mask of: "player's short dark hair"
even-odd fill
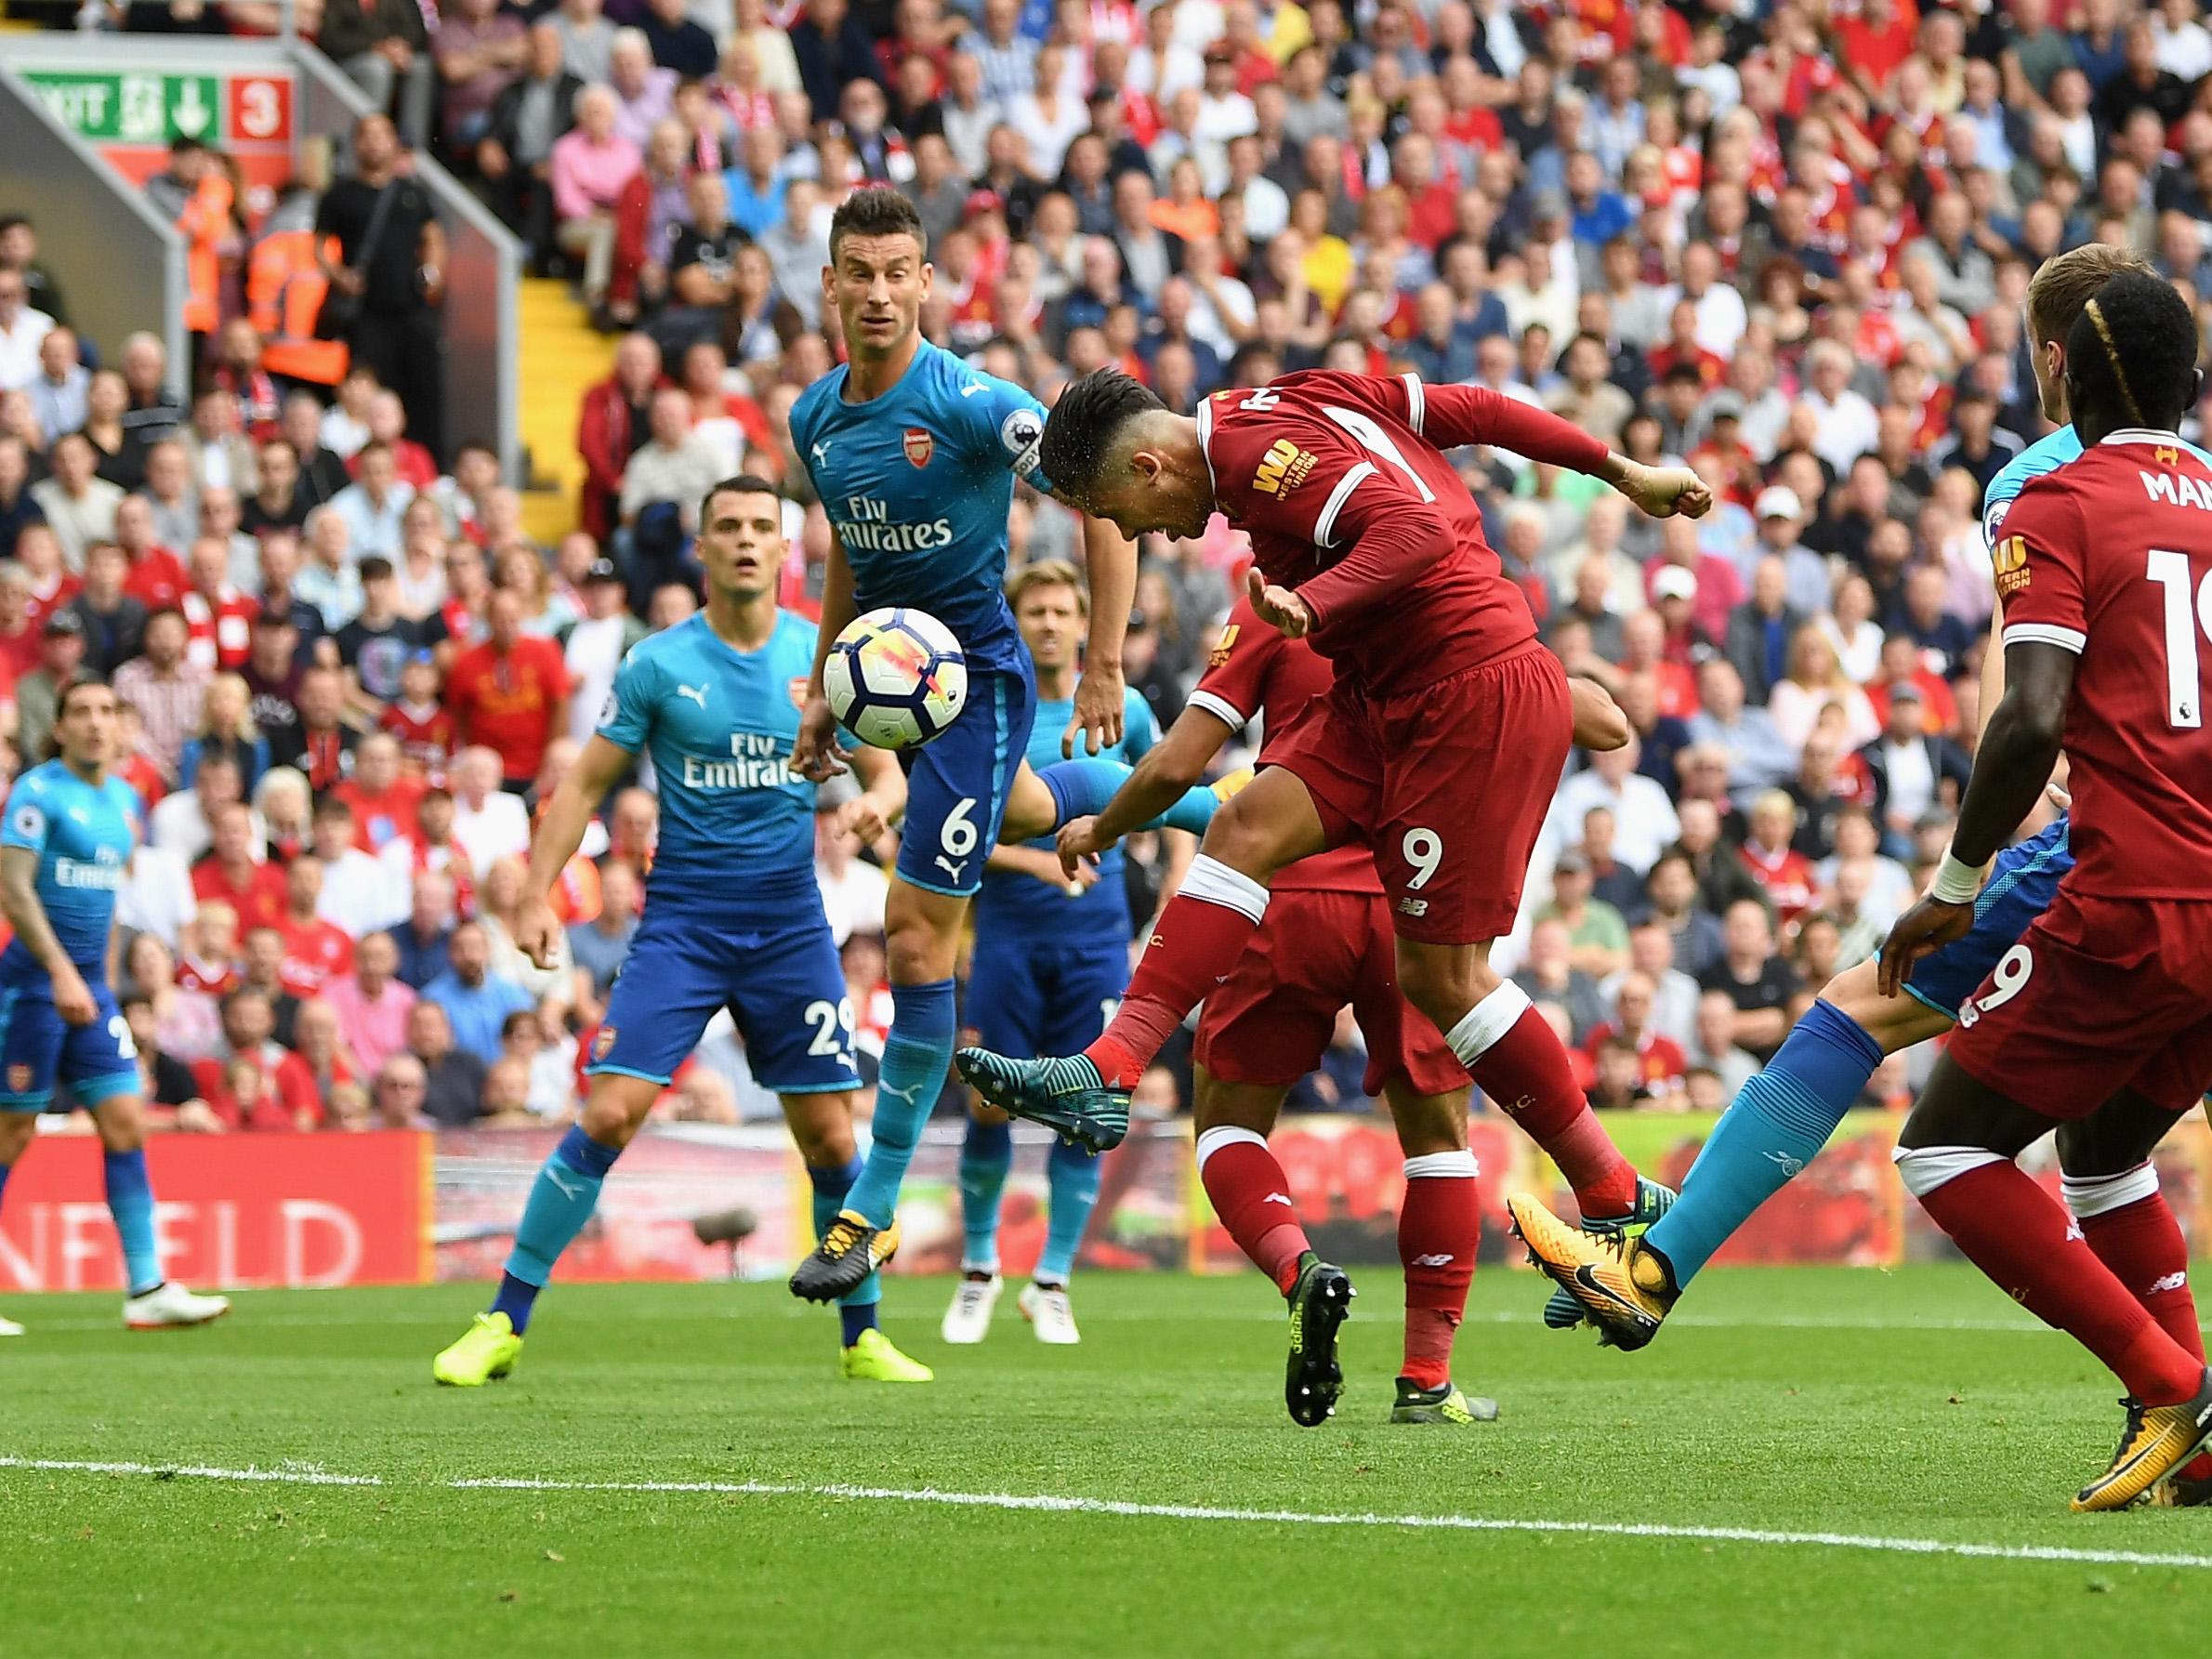
[[[2199,341],[2191,309],[2170,283],[2148,272],[2126,271],[2108,280],[2085,305],[2066,340],[2066,363],[2070,402],[2077,421],[2091,412],[2107,427],[2125,424],[2166,429],[2176,426],[2196,396]]]
[[[59,756],[59,725],[67,715],[72,699],[88,687],[112,691],[112,688],[105,679],[86,674],[73,677],[59,688],[55,709],[55,729],[48,736],[46,758],[56,758]]]
[[[1098,485],[1100,469],[1119,432],[1129,421],[1166,406],[1148,387],[1117,368],[1103,367],[1066,385],[1048,416],[1040,446],[1040,467],[1057,488],[1086,496]]]
[[[855,191],[833,213],[829,235],[830,255],[834,263],[844,237],[910,234],[926,252],[928,241],[916,208],[902,192],[889,186],[868,186]]]
[[[742,473],[717,481],[711,485],[702,496],[699,506],[699,520],[703,528],[706,521],[708,511],[715,497],[723,494],[765,494],[781,499],[781,493],[774,483],[758,475],[748,473]]]

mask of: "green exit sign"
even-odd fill
[[[89,140],[162,146],[181,136],[217,141],[222,125],[221,84],[215,76],[147,72],[102,73],[30,70],[25,75],[35,92],[60,121]]]

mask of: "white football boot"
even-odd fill
[[[977,1345],[985,1339],[1002,1287],[1002,1280],[995,1272],[985,1278],[963,1277],[955,1289],[955,1294],[943,1317],[941,1327],[941,1339],[949,1345]]]
[[[1070,1346],[1081,1343],[1080,1334],[1073,1316],[1069,1297],[1064,1287],[1041,1285],[1032,1283],[1019,1294],[1018,1306],[1021,1313],[1031,1323],[1037,1340],[1047,1345]]]
[[[165,1282],[142,1295],[126,1297],[123,1311],[126,1328],[137,1331],[181,1328],[202,1325],[225,1316],[231,1310],[228,1297],[198,1295],[173,1282]]]

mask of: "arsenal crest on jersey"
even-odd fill
[[[794,706],[803,711],[806,705],[810,682],[808,676],[792,677],[787,683],[787,692]]]
[[[909,428],[903,433],[903,448],[906,458],[915,468],[926,468],[931,460],[934,450],[934,435],[925,428]]]

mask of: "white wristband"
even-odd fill
[[[1942,902],[1955,905],[1971,903],[1981,892],[1986,872],[1986,866],[1978,867],[1965,864],[1947,849],[1930,890],[1933,898]]]

